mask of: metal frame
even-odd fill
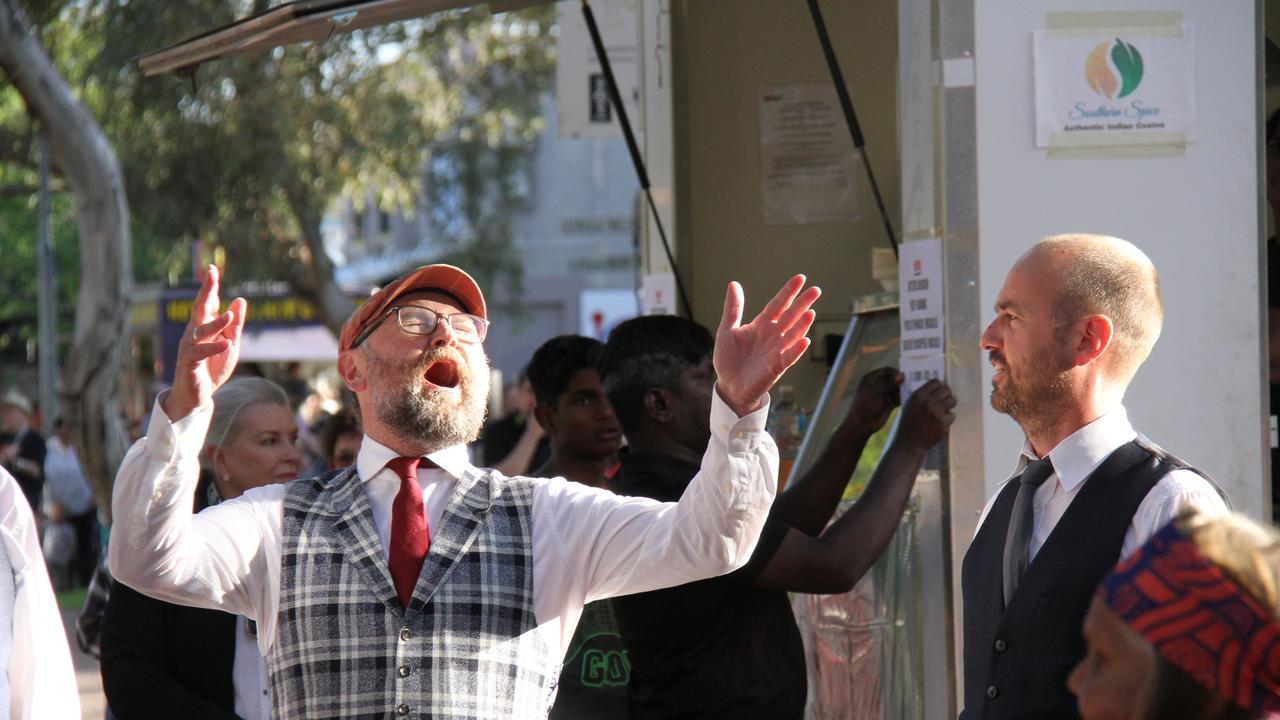
[[[146,54],[139,58],[139,64],[145,76],[192,70],[202,63],[231,56],[265,51],[278,46],[310,41],[324,41],[337,32],[347,32],[477,4],[476,0],[295,0],[202,34],[167,48]],[[488,0],[493,12],[501,12],[545,3],[551,0]]]

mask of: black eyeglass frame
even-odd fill
[[[404,306],[393,306],[387,309],[379,322],[372,324],[367,328],[352,342],[351,349],[357,348],[392,315],[396,316],[398,325],[402,331],[408,334],[422,337],[429,336],[435,332],[443,319],[447,322],[456,335],[458,331],[453,324],[453,317],[464,317],[476,321],[478,339],[474,342],[482,343],[487,336],[487,332],[491,323],[487,320],[471,313],[460,312],[456,313],[444,313],[425,307],[409,305]],[[411,309],[431,313],[435,318],[435,322],[427,332],[417,332],[405,327],[399,312],[404,309]],[[461,342],[470,342],[465,339]]]

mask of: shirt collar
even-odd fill
[[[388,462],[400,455],[396,452],[365,434],[356,461],[356,467],[359,477],[366,483],[385,467]],[[428,454],[426,457],[455,479],[460,478],[465,471],[471,467],[465,445],[459,444]]]
[[[1101,465],[1103,461],[1121,446],[1133,440],[1137,435],[1127,418],[1127,413],[1123,405],[1117,407],[1084,426],[1064,439],[1048,453],[1059,482],[1067,492],[1071,492]],[[1015,474],[1020,473],[1028,463],[1039,459],[1025,436]]]

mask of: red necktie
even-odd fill
[[[417,457],[396,457],[385,466],[401,479],[401,487],[393,502],[389,562],[389,568],[403,607],[407,609],[429,547],[429,532],[425,515],[423,498],[416,474],[421,459]]]

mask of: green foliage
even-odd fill
[[[534,138],[542,126],[539,103],[550,87],[554,66],[551,5],[492,17],[483,6],[336,36],[327,41],[212,62],[189,76],[142,77],[136,58],[268,7],[266,0],[68,0],[29,3],[28,11],[50,55],[112,141],[123,170],[132,218],[135,274],[139,283],[186,275],[193,241],[200,239],[227,247],[229,280],[291,279],[309,255],[304,237],[318,234],[319,218],[340,197],[371,198],[383,209],[425,208],[433,238],[450,258],[463,259],[485,280],[519,288],[519,268],[505,216],[518,200],[519,176],[528,172]],[[34,165],[31,124],[18,94],[0,78],[0,172],[28,177]],[[22,228],[25,198],[0,201],[0,282],[34,283],[34,232],[25,250]],[[21,288],[0,298],[0,320],[34,307],[34,295]],[[75,230],[65,198],[56,223],[62,238]]]
[[[22,352],[26,343],[35,339],[37,332],[37,281],[38,214],[37,173],[21,168],[0,166],[0,186],[9,189],[0,198],[0,255],[4,258],[0,265],[0,302],[0,354]],[[68,193],[52,193],[50,206],[51,230],[57,267],[58,298],[59,332],[65,336],[72,330],[79,271],[75,212],[72,199]]]

